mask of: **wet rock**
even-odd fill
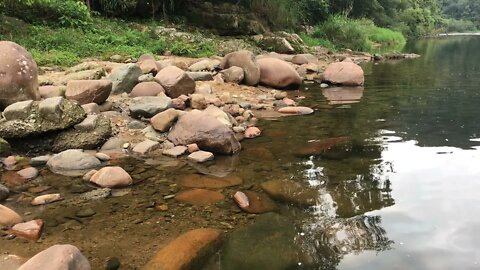
[[[37,135],[52,131],[62,130],[70,127],[82,121],[86,115],[83,108],[71,101],[58,97],[46,99],[40,102],[34,102],[29,106],[19,106],[12,104],[10,109],[6,109],[9,119],[4,119],[0,120],[0,136],[7,139],[12,138],[22,138],[30,136]]]
[[[18,214],[13,210],[7,207],[0,204],[0,229],[3,228],[8,228],[16,224],[23,222],[23,221],[20,215]]]
[[[1,184],[0,185],[0,202],[6,200],[8,198],[10,190],[9,192],[9,189],[7,187]]]
[[[69,245],[55,245],[37,254],[20,267],[18,270],[37,270],[41,269],[56,270],[92,270],[89,262],[75,246]]]
[[[37,206],[39,205],[43,205],[51,203],[62,200],[62,199],[61,195],[57,193],[58,194],[49,194],[38,196],[33,199],[31,203],[31,205]]]
[[[89,115],[82,122],[74,126],[75,127],[62,132],[56,137],[51,149],[58,152],[69,149],[95,149],[104,143],[109,138],[112,136],[112,129],[110,120],[106,117],[102,115]]]
[[[84,108],[85,113],[90,114],[100,114],[100,107],[95,103],[88,103],[83,105],[82,106],[83,110]]]
[[[171,157],[176,158],[186,153],[187,151],[187,147],[183,146],[176,146],[170,149],[166,150],[163,151],[163,155],[165,155]]]
[[[196,189],[192,190],[184,191],[179,193],[175,195],[175,200],[179,202],[194,205],[205,205],[214,204],[218,202],[223,201],[225,197],[222,193],[216,191],[212,191],[203,189]]]
[[[135,153],[143,155],[156,150],[160,148],[161,146],[162,145],[158,142],[150,140],[146,140],[136,145],[135,146],[132,151]]]
[[[151,82],[142,82],[136,85],[133,89],[130,94],[130,97],[135,97],[152,96],[156,96],[160,94],[161,93],[165,93],[165,91],[163,87],[158,83],[154,81],[149,81]]]
[[[8,232],[22,238],[33,241],[37,241],[41,236],[44,223],[41,219],[34,220],[27,222],[15,224]]]
[[[315,111],[314,110],[308,107],[292,107],[288,106],[290,107],[284,107],[279,109],[278,112],[285,114],[291,114],[302,115],[311,114]]]
[[[85,218],[94,216],[97,213],[91,208],[85,208],[76,212],[75,216],[82,218]]]
[[[153,128],[158,131],[163,132],[167,132],[173,125],[177,120],[180,114],[181,113],[177,110],[176,110],[172,108],[157,114],[149,120]]]
[[[82,200],[88,201],[92,201],[97,200],[104,199],[110,196],[112,191],[110,188],[103,188],[94,190],[84,193],[83,193],[78,197]]]
[[[244,83],[247,85],[254,86],[258,84],[260,80],[260,68],[258,65],[252,52],[248,51],[238,51],[231,53],[227,54],[223,59],[220,65],[221,69],[227,69],[233,66],[236,66],[242,68],[244,72]]]
[[[212,73],[208,72],[185,72],[195,81],[213,81],[213,78]]]
[[[186,158],[189,160],[193,162],[199,163],[203,163],[214,159],[214,154],[210,152],[204,151],[197,151],[192,153]]]
[[[26,180],[30,180],[36,178],[39,174],[39,170],[33,167],[27,167],[29,168],[25,168],[17,172],[22,178]]]
[[[180,176],[179,182],[182,186],[192,188],[207,188],[216,189],[230,187],[239,185],[243,183],[242,179],[236,176],[229,176],[221,178],[219,177],[215,177],[198,174],[192,174],[188,175]]]
[[[137,118],[144,117],[148,118],[152,117],[157,114],[166,110],[173,107],[172,101],[170,97],[164,96],[148,97],[137,97],[132,100],[129,105],[130,112],[132,116]]]
[[[296,105],[295,101],[289,98],[285,97],[282,101],[284,102],[286,106],[296,106]]]
[[[0,138],[0,156],[4,156],[10,154],[11,150],[10,144],[2,138]]]
[[[333,87],[322,90],[322,93],[327,100],[328,100],[328,104],[333,105],[340,105],[358,103],[361,99],[363,97],[364,89],[363,87]]]
[[[264,85],[276,88],[298,88],[302,83],[302,79],[297,72],[291,65],[284,61],[279,59],[273,58],[265,58],[257,60],[257,62],[260,67],[261,73],[260,79],[260,83]]]
[[[350,86],[360,86],[364,85],[364,73],[361,67],[356,64],[352,62],[346,61],[342,61],[344,62],[339,62],[330,64],[326,69],[323,75],[325,81],[334,84]]]
[[[305,186],[293,181],[287,180],[274,180],[270,181],[264,182],[261,185],[262,189],[271,197],[276,200],[277,200],[302,206],[311,206],[315,205],[318,201],[320,197],[318,190]]]
[[[200,269],[204,262],[220,248],[222,241],[222,235],[221,231],[213,229],[196,229],[183,234],[171,242],[157,253],[143,269],[146,270],[170,269],[168,270],[181,269]]]
[[[217,119],[204,112],[195,110],[186,114],[179,119],[168,135],[168,139],[176,145],[187,145],[193,143],[195,143],[202,149],[216,153],[225,154],[233,154],[239,152],[241,148],[241,146],[232,130],[227,127]]]
[[[53,156],[49,155],[43,155],[45,156],[40,156],[32,158],[30,161],[30,165],[34,166],[35,167],[43,166],[43,165],[47,164],[48,160]]]
[[[123,187],[131,185],[133,181],[131,177],[123,168],[119,167],[104,167],[97,172],[91,177],[90,181],[96,184],[101,187],[106,188]]]
[[[137,83],[139,78],[143,73],[140,67],[133,63],[131,64],[127,64],[114,69],[108,78],[112,81],[112,94],[130,93]]]
[[[191,94],[195,92],[195,82],[187,73],[182,70],[174,66],[170,66],[163,69],[156,75],[155,79],[163,86],[165,90],[167,95],[172,98],[176,98],[182,95],[186,95]]]
[[[337,146],[344,145],[348,143],[350,141],[348,137],[336,137],[334,138],[328,138],[320,140],[310,142],[303,146],[299,146],[295,152],[295,155],[302,157],[306,157],[319,155],[323,154]]]
[[[240,84],[244,79],[244,71],[242,68],[235,66],[233,66],[229,68],[221,71],[222,76],[225,83],[231,83]]]
[[[46,99],[44,98],[48,98],[55,97],[64,96],[66,89],[64,86],[55,86],[49,85],[47,86],[40,86],[38,92],[39,90],[40,97]]]
[[[276,210],[276,205],[267,195],[259,193],[252,191],[246,191],[240,192],[240,191],[234,194],[234,200],[239,207],[245,212],[255,214],[259,214],[269,212]]]
[[[81,105],[92,103],[100,104],[106,101],[110,94],[112,89],[112,82],[109,80],[72,80],[68,82],[65,94],[65,97],[68,99],[77,101]]]
[[[255,127],[250,127],[246,129],[244,134],[245,138],[249,138],[250,139],[255,138],[261,135],[261,132],[259,128]]]
[[[220,61],[219,60],[211,59],[204,59],[189,66],[188,70],[192,72],[209,71],[214,71],[216,67],[220,64]]]
[[[79,176],[83,175],[87,171],[98,167],[102,164],[98,159],[91,155],[85,153],[80,150],[75,150],[67,150],[53,156],[47,163],[47,165],[52,172],[59,174],[75,176]]]
[[[0,41],[0,110],[16,102],[26,100],[39,100],[40,96],[38,92],[38,74],[37,65],[29,52],[17,44],[9,41]]]

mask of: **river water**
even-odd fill
[[[366,84],[364,89],[332,88],[324,90],[314,85],[306,85],[307,90],[296,94],[307,96],[304,103],[317,109],[315,114],[307,117],[277,119],[262,122],[266,136],[244,144],[246,149],[260,146],[270,151],[276,158],[275,162],[267,163],[262,156],[245,161],[244,170],[263,164],[263,170],[258,170],[254,177],[260,182],[275,179],[289,179],[309,186],[319,191],[318,204],[314,207],[283,206],[279,212],[261,215],[254,225],[233,233],[225,246],[208,268],[215,269],[440,269],[480,269],[480,165],[480,37],[451,37],[418,41],[408,45],[405,50],[421,54],[422,58],[379,64],[365,64]]]

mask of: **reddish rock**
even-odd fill
[[[192,153],[200,150],[197,144],[193,143],[195,144],[188,144],[187,147],[189,153]]]
[[[0,41],[0,109],[3,109],[9,105],[20,101],[31,100],[39,100],[40,96],[38,90],[38,72],[37,65],[29,52],[17,44],[9,41]]]
[[[166,132],[170,130],[170,129],[177,120],[179,116],[180,115],[178,110],[171,108],[159,113],[150,119],[150,122],[153,128],[158,131],[162,132]]]
[[[237,192],[234,197],[234,200],[241,209],[247,213],[258,214],[274,211],[277,208],[275,204],[267,195],[259,193],[252,191],[245,191],[243,192]]]
[[[7,228],[19,223],[23,222],[21,216],[11,209],[5,206],[0,204],[0,229],[3,228]]]
[[[161,93],[165,92],[164,88],[158,83],[154,81],[151,82],[144,82],[140,83],[135,86],[130,94],[130,97],[153,96],[156,96]]]
[[[222,239],[222,234],[220,230],[210,229],[196,229],[183,234],[171,242],[159,251],[143,269],[146,270],[178,270],[201,269],[204,262],[221,247]]]
[[[192,188],[206,188],[217,189],[240,185],[243,183],[242,179],[236,176],[229,176],[221,178],[198,174],[191,174],[189,175],[185,175],[180,177],[179,182],[182,186]]]
[[[296,155],[304,157],[305,156],[320,155],[331,149],[336,146],[341,145],[343,145],[349,142],[349,141],[348,137],[338,137],[334,138],[329,138],[316,141],[307,143],[305,146],[300,146],[296,152]]]
[[[9,157],[5,158],[2,162],[7,168],[12,167],[17,164],[16,158],[13,156],[7,156]]]
[[[123,168],[119,167],[104,167],[97,172],[91,177],[90,181],[102,187],[112,188],[117,187],[123,187],[131,185],[133,181],[131,177]]]
[[[1,176],[1,181],[7,185],[7,186],[12,187],[18,186],[26,183],[29,180],[27,180],[14,171],[5,171],[7,172],[3,172]]]
[[[314,112],[314,110],[308,107],[294,107],[288,106],[290,107],[284,107],[279,109],[278,112],[286,114],[294,114],[301,115],[310,114]]]
[[[229,68],[221,71],[220,74],[222,75],[224,82],[228,83],[232,83],[239,84],[244,80],[244,71],[242,68],[235,66],[233,66]]]
[[[253,53],[249,51],[244,50],[230,53],[225,56],[219,66],[223,69],[227,69],[231,67],[236,66],[242,68],[244,72],[244,83],[247,85],[253,86],[258,84],[260,80],[260,68],[257,62]]]
[[[302,206],[311,206],[316,205],[320,197],[319,191],[315,189],[305,185],[289,180],[270,180],[272,181],[263,182],[261,185],[262,189],[273,199]]]
[[[132,150],[134,153],[141,154],[143,155],[156,150],[160,148],[161,146],[159,142],[153,141],[147,139],[147,140],[144,141],[137,144]]]
[[[250,127],[246,129],[244,135],[245,138],[255,138],[261,135],[261,130],[259,128],[255,127]]]
[[[186,153],[187,151],[187,147],[183,146],[175,146],[175,147],[163,151],[163,155],[165,155],[171,157],[176,158]]]
[[[174,66],[168,66],[163,69],[156,75],[155,79],[162,85],[165,90],[167,95],[172,98],[176,98],[182,95],[186,95],[194,93],[196,85],[194,80],[184,71]]]
[[[45,269],[52,270],[92,270],[89,262],[75,246],[69,245],[55,245],[37,254],[20,267],[18,270],[41,270]]]
[[[195,205],[204,205],[213,204],[224,200],[225,196],[221,193],[216,191],[212,191],[203,189],[196,189],[192,190],[184,191],[179,193],[175,195],[175,200],[181,203],[185,203]]]
[[[202,110],[206,108],[207,106],[207,102],[205,98],[202,94],[192,94],[191,97],[191,106],[193,109],[197,109]]]
[[[276,88],[298,88],[302,83],[302,79],[295,69],[288,63],[282,60],[275,58],[264,58],[257,61],[261,71],[260,83],[264,85]]]
[[[68,99],[77,101],[81,105],[92,103],[100,104],[106,101],[110,94],[112,90],[112,81],[108,80],[70,80],[67,85],[65,96]]]
[[[283,97],[283,103],[284,101],[285,105],[290,106],[294,106],[296,105],[295,101],[289,98],[285,97],[284,99]]]
[[[37,241],[41,236],[44,223],[42,220],[38,219],[37,220],[33,220],[28,222],[23,223],[19,223],[13,226],[8,232],[17,236],[20,237],[33,241]]]
[[[29,167],[24,169],[23,169],[17,172],[20,176],[26,180],[30,180],[36,178],[39,174],[39,170],[33,167]]]
[[[325,81],[334,84],[350,86],[360,86],[364,85],[364,73],[361,67],[354,63],[349,61],[339,62],[330,64],[326,69],[323,75]]]

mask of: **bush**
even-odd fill
[[[0,0],[3,4],[3,9],[6,15],[16,17],[30,23],[51,24],[60,25],[58,26],[79,27],[84,26],[91,21],[90,13],[83,1],[71,0]]]
[[[442,24],[441,31],[449,33],[454,32],[472,32],[477,31],[477,27],[475,25],[472,21],[464,20],[450,19],[446,19],[442,21]]]

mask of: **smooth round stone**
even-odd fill
[[[293,114],[302,115],[311,114],[315,111],[314,110],[308,107],[303,107],[299,106],[301,107],[284,107],[279,109],[278,112],[285,114]]]
[[[265,194],[258,193],[253,191],[244,191],[242,192],[248,201],[248,205],[245,205],[239,202],[238,203],[236,198],[235,201],[240,208],[247,213],[258,214],[269,212],[276,210],[276,206],[274,202]]]
[[[261,135],[261,130],[259,128],[255,127],[250,127],[246,129],[245,134],[244,133],[245,138],[249,138],[250,139],[255,138]]]
[[[111,157],[108,155],[104,153],[97,153],[96,152],[95,157],[102,161],[107,161],[111,160]]]
[[[225,199],[225,196],[221,193],[216,191],[212,191],[203,189],[193,189],[195,190],[190,190],[178,193],[175,197],[175,200],[181,203],[185,203],[195,205],[204,205],[213,204],[221,201]]]
[[[271,197],[276,200],[297,205],[304,206],[311,206],[316,205],[320,197],[319,191],[303,185],[294,181],[288,180],[270,180],[272,181],[263,182],[261,185],[262,189]]]
[[[0,229],[4,227],[9,227],[22,222],[22,219],[19,214],[18,214],[13,210],[7,207],[0,204]]]
[[[29,180],[33,179],[37,177],[39,173],[38,169],[37,169],[33,167],[30,167],[23,169],[17,172],[21,177],[27,180]]]
[[[217,189],[240,185],[243,183],[242,179],[236,176],[229,176],[221,178],[204,175],[198,174],[191,174],[189,175],[185,175],[179,178],[179,182],[182,186],[192,188],[208,188]]]
[[[116,257],[112,257],[107,260],[105,269],[108,270],[115,270],[120,269],[121,264],[119,259]]]
[[[95,168],[99,167],[101,164],[100,160],[93,156],[83,152],[80,150],[67,150],[53,156],[47,163],[47,165],[52,172],[59,174],[70,176],[82,176],[88,171]]]
[[[123,168],[119,167],[105,167],[97,171],[90,179],[90,181],[104,188],[123,187],[131,185],[133,181],[131,177]]]
[[[57,193],[58,194],[49,194],[43,195],[36,197],[32,200],[31,204],[35,206],[39,205],[43,205],[51,203],[62,200],[62,199],[61,195]]]

